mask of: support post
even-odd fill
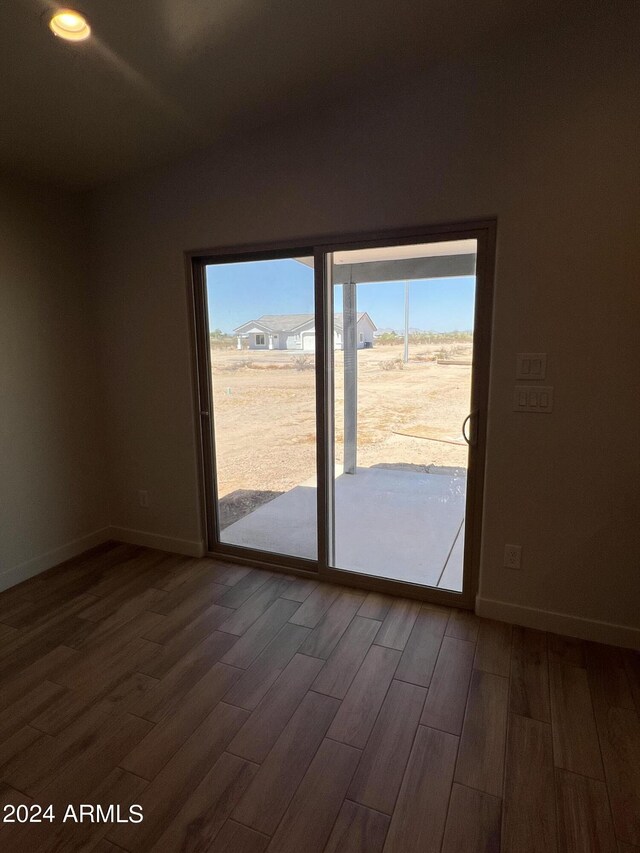
[[[343,340],[344,362],[344,474],[355,474],[357,467],[357,307],[356,284],[350,281],[343,285]]]

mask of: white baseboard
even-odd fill
[[[123,543],[142,546],[193,557],[202,557],[205,553],[204,541],[178,539],[144,531],[118,527],[111,527],[109,538]]]
[[[129,544],[144,546],[160,550],[189,556],[200,557],[205,554],[204,542],[178,539],[142,531],[116,527],[106,527],[67,543],[53,550],[0,572],[0,592],[26,580],[105,542],[113,540]]]
[[[69,542],[57,548],[1,572],[0,577],[0,591],[7,589],[30,578],[107,541],[112,538],[111,528],[106,527]]]
[[[480,616],[523,626],[588,640],[640,650],[640,628],[584,618],[576,616],[517,605],[507,602],[476,596],[476,613]]]

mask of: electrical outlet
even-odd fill
[[[515,569],[521,569],[521,553],[522,549],[520,545],[512,545],[506,544],[504,550],[504,556],[503,565],[508,568]]]
[[[140,507],[147,508],[149,507],[149,498],[148,491],[144,490],[140,490],[138,493],[139,499],[139,503]]]
[[[517,353],[516,376],[517,379],[526,380],[538,380],[546,378],[546,369],[547,353]]]

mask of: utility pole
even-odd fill
[[[408,364],[409,356],[409,282],[405,280],[405,317],[404,340],[404,349],[403,362]]]

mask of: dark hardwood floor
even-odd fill
[[[204,559],[198,560],[113,543],[0,594],[0,800],[24,817],[52,804],[55,822],[0,824],[0,851],[43,851],[273,853],[483,853],[640,853],[640,658],[637,653],[479,619],[472,614]],[[143,807],[143,822],[92,821],[62,823],[68,805],[120,806],[120,820],[128,819],[132,803]]]

